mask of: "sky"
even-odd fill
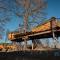
[[[60,18],[60,0],[47,0],[47,8],[46,8],[46,13],[48,14],[46,15],[46,19],[50,19],[52,17]],[[12,15],[12,19],[13,21],[11,22],[11,25],[9,23],[7,27],[9,29],[10,28],[10,30],[13,30],[16,29],[16,27],[18,27],[18,24],[23,22],[22,21],[24,19],[17,17],[15,14]],[[14,22],[14,25],[13,25],[13,22]],[[13,29],[11,29],[12,27]],[[8,27],[9,26],[9,27]],[[14,26],[15,26],[15,27]]]
[[[7,5],[8,4],[7,8],[11,8],[12,9],[12,12],[9,12],[10,14],[7,14],[7,11],[6,11],[3,13],[3,11],[0,10],[0,12],[1,14],[0,14],[0,18],[3,18],[4,16],[9,16],[10,15],[10,18],[11,18],[11,22],[6,24],[5,26],[6,29],[9,29],[11,31],[15,30],[18,26],[19,23],[22,23],[22,21],[21,21],[23,17],[22,18],[17,17],[14,13],[15,10],[18,10],[19,11],[18,9],[15,9],[14,4],[12,2],[10,2],[10,0],[4,0],[5,2],[4,2]],[[47,8],[46,9],[47,16],[46,17],[47,19],[49,19],[54,16],[54,17],[60,18],[60,0],[47,0]],[[5,40],[0,40],[0,42],[4,42]],[[9,1],[9,3],[6,3],[7,1]],[[4,37],[4,39],[7,37]],[[0,0],[1,2],[2,0]],[[13,1],[13,0],[11,0],[11,1]],[[10,5],[9,3],[11,3]],[[8,7],[9,5],[10,7]],[[13,10],[12,8],[14,8]],[[1,5],[4,6],[4,5]],[[13,5],[12,5],[13,4]],[[18,8],[18,7],[17,7]],[[12,13],[13,13],[13,14]],[[11,15],[10,14],[11,14]]]
[[[58,17],[56,18],[60,18],[60,0],[48,0],[48,4],[47,13],[47,17],[49,18],[53,16]]]

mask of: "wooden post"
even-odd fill
[[[23,38],[24,42],[24,50],[26,50],[27,46],[27,44],[28,36],[24,36]]]
[[[57,38],[55,36],[54,32],[52,32],[53,34],[54,45],[56,49],[57,42]]]
[[[24,43],[24,50],[26,50],[27,46],[27,42],[25,38]]]
[[[57,21],[55,17],[52,17],[51,20],[51,26],[53,38],[55,47],[56,48],[57,43],[57,39],[55,34]]]
[[[32,51],[34,48],[34,44],[32,40]]]

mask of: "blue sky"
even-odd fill
[[[60,0],[48,0],[48,4],[47,13],[47,17],[49,18],[53,16],[58,17],[56,18],[60,18]]]
[[[47,13],[47,19],[50,19],[52,16],[55,16],[55,17],[60,18],[60,0],[47,0],[48,3],[47,3],[47,9],[46,9],[46,13]],[[6,0],[6,1],[4,0],[5,1],[4,3],[7,5],[8,4],[7,8],[11,8],[12,9],[12,12],[9,12],[12,15],[10,16],[12,21],[10,23],[7,24],[6,25],[5,27],[8,29],[10,29],[12,31],[17,28],[19,23],[23,22],[21,20],[23,19],[18,17],[14,14],[14,12],[16,10],[12,9],[12,8],[15,8],[13,3],[9,1],[13,1],[13,0]],[[0,10],[0,13],[3,13],[3,14],[0,14],[0,18],[3,18],[4,16],[9,16],[7,13],[7,11],[4,12],[4,13]],[[4,42],[4,40],[3,41],[1,39],[0,42]],[[9,3],[6,3],[6,1],[9,2]],[[9,4],[9,3],[12,3],[12,4]],[[0,0],[1,2],[2,0]],[[10,7],[8,7],[9,5]],[[13,5],[12,4],[13,4]],[[11,6],[10,5],[11,5]],[[17,10],[17,9],[16,9]]]

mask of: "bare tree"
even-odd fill
[[[31,20],[29,21],[29,17],[35,20],[38,20],[39,19],[40,20],[41,16],[43,17],[43,15],[44,14],[43,11],[46,6],[46,2],[44,0],[16,0],[15,2],[16,2],[16,5],[19,6],[20,9],[22,9],[20,11],[22,10],[24,12],[20,13],[18,12],[16,13],[17,14],[17,16],[21,16],[22,14],[23,18],[24,18],[24,23],[23,24],[24,24],[24,31],[25,33],[28,31],[28,26],[30,22],[32,22]],[[26,48],[27,42],[25,38],[25,48]],[[35,21],[32,21],[35,22]],[[41,22],[41,21],[40,21]],[[29,22],[29,23],[28,22]],[[30,26],[31,27],[31,26]]]
[[[38,18],[36,20],[42,17],[40,16],[44,14],[43,11],[46,6],[46,1],[42,0],[16,0],[16,4],[19,6],[21,6],[19,7],[24,9],[23,14],[17,13],[18,16],[23,15],[24,17],[24,31],[27,32],[28,27],[28,23],[29,17],[34,18],[32,19]]]
[[[3,25],[5,25],[6,23],[9,22],[11,19],[10,19],[11,14],[15,14],[15,15],[20,17],[22,16],[24,17],[24,30],[25,30],[25,33],[27,31],[28,28],[28,26],[29,25],[28,22],[31,24],[34,23],[34,20],[40,20],[41,16],[43,17],[43,15],[46,14],[43,11],[46,5],[46,2],[44,0],[6,0],[5,2],[4,0],[0,0],[0,12],[5,14],[3,14],[4,16],[0,18],[0,26],[3,27]],[[30,18],[32,18],[32,20]],[[28,21],[29,19],[30,21]],[[29,22],[32,22],[32,23]],[[6,14],[8,14],[6,15]],[[1,16],[3,16],[1,15]],[[29,18],[29,17],[31,17]],[[21,11],[21,12],[20,11]],[[41,22],[41,21],[40,22]],[[38,23],[38,22],[37,22]],[[2,25],[2,26],[1,25]]]

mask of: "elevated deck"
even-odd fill
[[[35,27],[36,28],[33,28],[31,32],[22,33],[16,32],[18,33],[14,32],[9,33],[8,38],[12,41],[21,41],[19,42],[24,41],[24,38],[27,37],[29,41],[30,40],[38,39],[45,38],[52,38],[53,37],[53,33],[52,35],[53,31],[56,35],[56,37],[59,37],[60,35],[60,21],[56,20],[58,19],[52,18],[51,20],[44,23],[40,25]]]

